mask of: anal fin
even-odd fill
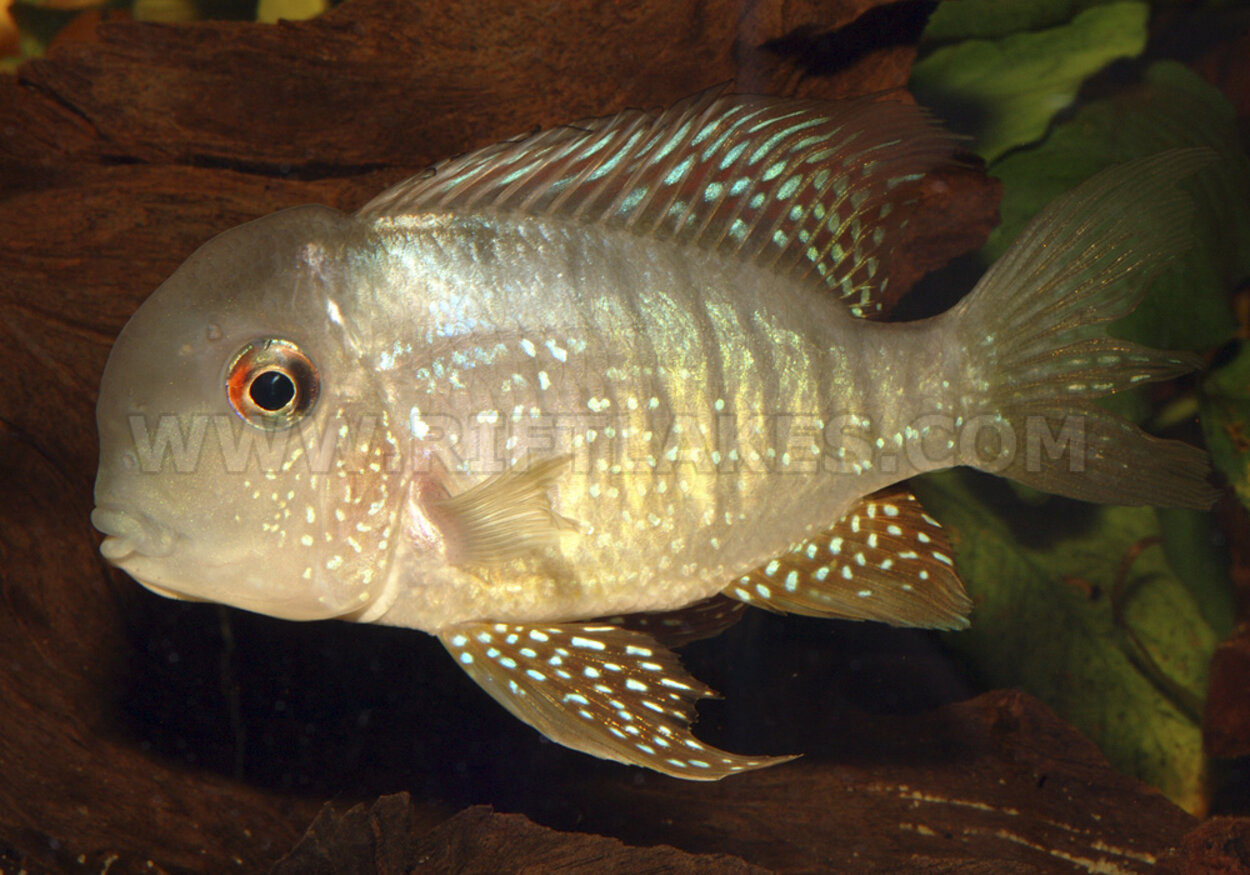
[[[645,767],[680,779],[709,781],[787,761],[793,757],[749,757],[726,752],[699,741],[689,731],[695,701],[715,694],[685,671],[674,654],[643,633],[608,625],[567,623],[526,625],[469,621],[444,630],[438,637],[463,670],[510,712],[557,743],[600,758]]]
[[[953,566],[953,551],[939,524],[927,515],[915,495],[897,485],[867,496],[829,530],[800,542],[762,567],[740,577],[723,591],[726,596],[766,609],[809,616],[878,621],[893,625],[946,629],[965,629],[972,604]]]

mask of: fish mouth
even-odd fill
[[[92,511],[91,520],[94,527],[106,536],[100,546],[101,555],[110,562],[117,565],[136,555],[148,558],[161,558],[169,555],[174,551],[175,539],[172,531],[145,515],[132,512],[116,505],[103,504],[98,506]]]

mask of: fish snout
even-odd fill
[[[172,531],[146,515],[132,512],[118,506],[105,504],[96,507],[91,514],[91,520],[94,527],[106,536],[100,546],[100,553],[110,562],[116,564],[135,554],[150,558],[169,556],[174,550],[175,539]]]

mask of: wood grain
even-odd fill
[[[1091,746],[1031,699],[1003,692],[937,711],[886,718],[860,712],[829,692],[829,676],[863,661],[858,633],[761,618],[689,653],[742,711],[706,709],[701,731],[720,744],[809,753],[794,765],[708,786],[687,785],[583,757],[544,743],[472,687],[432,640],[401,630],[288,624],[211,607],[169,604],[103,565],[88,519],[96,451],[93,405],[109,344],[139,303],[197,246],[221,230],[283,207],[313,200],[348,210],[428,162],[537,127],[636,106],[653,108],[730,79],[742,90],[834,97],[897,89],[905,83],[926,3],[707,0],[701,3],[490,0],[459,4],[356,0],[311,23],[163,25],[108,21],[0,83],[0,763],[0,868],[142,871],[262,871],[290,850],[329,797],[347,803],[407,790],[408,800],[317,819],[318,853],[350,853],[334,871],[363,871],[379,840],[402,833],[432,872],[470,861],[482,872],[562,859],[587,867],[601,858],[679,871],[721,853],[716,865],[816,872],[840,865],[868,871],[1071,872],[1071,857],[1107,859],[1130,873],[1169,856],[1195,822],[1148,789],[1109,770]],[[980,244],[995,219],[997,186],[967,167],[934,178],[919,208],[906,260],[890,266],[894,290]],[[930,684],[938,704],[967,692],[937,669],[910,669],[895,687]],[[472,810],[430,833],[437,823],[474,802],[525,814],[533,823]],[[887,648],[923,647],[928,639],[884,633]],[[769,657],[752,648],[773,628]]]

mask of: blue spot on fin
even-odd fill
[[[660,113],[628,111],[489,146],[445,162],[382,193],[358,212],[364,218],[394,217],[425,212],[471,213],[483,211],[614,227],[743,258],[770,269],[789,273],[834,291],[854,316],[869,316],[879,310],[893,252],[904,240],[903,229],[919,195],[918,181],[928,171],[946,162],[954,151],[954,139],[935,126],[922,109],[909,104],[862,99],[834,102],[724,94],[714,90],[693,96]]]
[[[822,617],[881,621],[892,625],[946,629],[965,629],[972,605],[955,570],[951,545],[938,523],[928,516],[914,494],[896,485],[863,498],[831,529],[797,544],[781,556],[739,578],[724,590],[725,595],[768,610]]]
[[[680,779],[709,781],[784,762],[794,757],[750,757],[726,752],[699,741],[689,730],[696,700],[715,694],[687,673],[675,655],[645,634],[611,625],[574,623],[522,624],[467,622],[445,629],[437,636],[465,672],[514,715],[559,744],[604,759],[642,766]]]

